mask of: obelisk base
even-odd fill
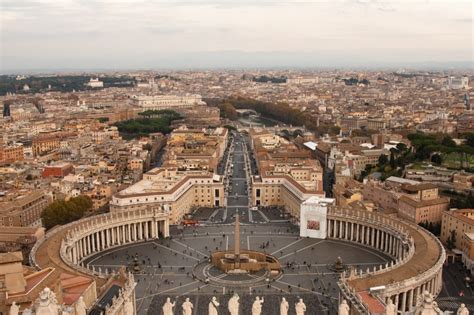
[[[248,272],[247,270],[239,269],[234,269],[230,270],[226,273],[231,274],[247,274]]]

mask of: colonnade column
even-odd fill
[[[164,237],[169,237],[169,220],[167,217],[164,222]]]
[[[411,311],[413,307],[414,299],[414,289],[412,289],[409,291],[408,302],[408,311]]]
[[[401,307],[402,312],[405,312],[406,310],[406,303],[407,299],[407,295],[406,293],[408,292],[403,292],[402,295]]]
[[[156,222],[157,221],[153,220],[151,222],[151,237],[153,238],[157,238],[156,227]]]

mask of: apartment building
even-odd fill
[[[127,188],[119,192],[113,196],[110,205],[111,212],[132,209],[142,209],[151,206],[159,206],[169,211],[170,221],[171,224],[176,224],[180,222],[186,214],[190,212],[194,207],[219,207],[225,205],[224,184],[222,178],[214,173],[203,170],[180,170],[176,168],[162,167],[164,168],[156,168],[144,174],[143,179]]]
[[[350,153],[344,156],[344,160],[351,171],[353,175],[358,175],[365,169],[366,165],[377,165],[380,155],[389,153],[388,151],[383,149],[375,149],[373,150],[361,150],[360,154],[354,154]]]
[[[383,183],[376,181],[368,181],[363,187],[362,193],[364,200],[372,201],[377,208],[387,214],[392,213],[398,213],[398,195],[395,190],[388,186],[387,183]]]
[[[474,272],[474,209],[451,209],[451,210],[443,212],[442,216],[441,235],[440,239],[445,244],[447,244],[453,232],[455,236],[454,245],[458,250],[462,251],[462,260],[466,267],[472,272]]]
[[[175,95],[131,95],[132,104],[145,110],[155,110],[172,109],[187,108],[192,107],[196,105],[205,105],[200,95],[185,95],[181,96]]]
[[[176,167],[185,170],[206,170],[215,171],[223,155],[228,143],[228,131],[226,128],[204,129],[194,129],[180,128],[173,131],[167,142],[166,152],[166,160],[163,165],[165,167]]]
[[[24,152],[23,145],[16,145],[4,146],[0,145],[0,164],[13,163],[19,161],[23,161],[24,159]]]
[[[449,198],[439,196],[438,189],[435,185],[428,183],[422,183],[424,184],[410,185],[402,185],[403,193],[399,198],[398,207],[398,215],[402,218],[413,222],[417,224],[422,222],[435,223],[440,223],[442,218],[442,213],[449,208]]]
[[[76,136],[76,133],[66,132],[58,132],[56,133],[52,133],[44,135],[40,135],[33,139],[32,144],[32,149],[34,157],[40,156],[53,150],[59,149],[62,145],[63,141],[69,138]]]
[[[119,132],[117,127],[115,126],[109,126],[107,127],[98,129],[91,132],[92,141],[95,143],[103,143],[108,140],[115,140],[120,138]]]
[[[275,205],[284,206],[290,213],[293,217],[298,218],[300,214],[301,204],[306,200],[312,196],[324,197],[322,176],[323,172],[321,165],[319,161],[311,158],[311,152],[307,150],[301,149],[283,138],[263,130],[256,130],[252,129],[249,133],[252,147],[256,157],[256,162],[260,175],[252,176],[251,200],[252,206],[271,206]]]
[[[0,226],[13,227],[13,226],[20,227],[41,226],[41,219],[40,217],[43,210],[52,202],[52,197],[41,191],[34,191],[18,198],[14,200],[0,203]]]
[[[388,213],[396,213],[399,217],[417,224],[423,222],[440,223],[443,211],[449,209],[449,198],[439,196],[438,189],[435,185],[428,183],[421,183],[411,180],[394,177],[389,177],[384,183],[377,181],[369,181],[364,185],[363,192],[363,198],[368,201],[372,201],[379,210]]]

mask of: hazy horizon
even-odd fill
[[[194,0],[183,1],[145,0],[5,0],[1,2],[0,21],[0,40],[1,46],[0,73],[72,69],[95,69],[114,70],[137,69],[205,69],[234,68],[423,68],[430,69],[473,68],[473,1],[459,0],[418,1],[402,0],[395,1],[381,0],[302,1],[296,0],[272,1],[230,1]]]

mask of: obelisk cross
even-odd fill
[[[240,267],[240,227],[239,216],[237,213],[235,222],[234,241],[235,239],[234,248],[234,255],[235,265],[235,269],[239,269]]]

